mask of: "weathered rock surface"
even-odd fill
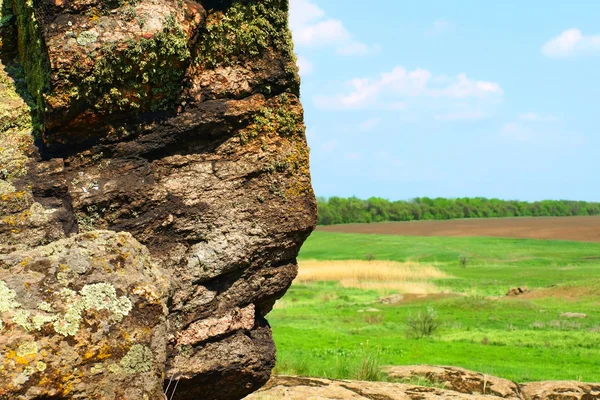
[[[534,382],[521,385],[521,389],[524,399],[531,400],[543,400],[547,399],[556,400],[587,400],[600,399],[600,383],[588,383],[573,381],[547,381],[543,382]]]
[[[553,381],[528,383],[521,385],[493,376],[486,376],[492,388],[484,394],[482,388],[476,384],[478,373],[457,368],[424,366],[398,367],[395,379],[427,378],[432,383],[445,385],[446,389],[401,383],[369,382],[284,376],[275,376],[260,390],[245,398],[245,400],[276,400],[280,399],[299,400],[309,399],[314,400],[334,399],[339,400],[393,400],[464,399],[510,399],[533,400],[587,400],[600,399],[600,384],[586,383],[574,381]]]
[[[442,385],[447,389],[469,394],[476,393],[487,394],[508,399],[517,399],[521,398],[519,387],[516,383],[508,380],[484,374],[457,367],[420,365],[416,366],[397,366],[387,367],[385,371],[391,379],[408,380],[412,378],[419,377],[425,378],[430,381]]]
[[[435,388],[404,384],[339,380],[281,376],[275,376],[259,391],[247,397],[246,400],[277,400],[281,399],[298,400],[324,400],[328,399],[347,400],[424,400],[455,399],[474,400],[494,399],[498,397],[477,394],[473,395]]]
[[[166,338],[167,332],[165,299],[168,287],[166,277],[151,263],[148,251],[127,233],[107,232],[86,233],[27,251],[17,251],[0,255],[0,382],[0,394],[12,398],[36,398],[45,396],[83,398],[116,398],[159,399],[162,393],[162,379],[166,354]]]
[[[21,279],[36,279],[36,297],[26,298],[19,281],[5,280],[7,293],[16,293],[20,309],[37,317],[37,301],[50,301],[61,285],[75,292],[73,299],[85,299],[84,286],[105,283],[113,286],[119,298],[125,295],[134,306],[122,322],[138,328],[147,309],[136,309],[141,294],[132,293],[134,281],[144,279],[133,266],[152,265],[168,281],[168,291],[155,302],[167,306],[166,324],[158,323],[158,314],[146,321],[148,330],[164,329],[166,355],[160,355],[159,344],[137,336],[141,345],[152,349],[154,361],[166,357],[163,365],[143,374],[179,381],[175,399],[238,399],[267,383],[275,358],[275,349],[265,316],[288,288],[297,272],[296,254],[316,223],[316,205],[310,182],[298,77],[287,24],[288,0],[182,0],[147,0],[129,1],[61,0],[49,1],[3,0],[0,20],[0,254],[7,259],[8,271],[15,271],[14,261],[29,255],[39,261],[34,270],[20,269]],[[28,383],[10,386],[17,398],[87,398],[141,399],[132,392],[113,397],[102,385],[111,372],[87,380],[95,355],[87,362],[68,350],[68,356],[58,352],[51,362],[57,369],[61,359],[83,376],[43,375],[52,382],[38,383],[39,376],[30,372]],[[76,336],[66,338],[53,328],[72,303],[66,302],[42,329],[28,332],[8,313],[0,339],[15,351],[23,343],[12,336],[23,333],[30,341],[74,344]],[[107,231],[129,233],[141,249],[127,272],[101,266],[113,259],[105,244]],[[98,249],[98,258],[75,265],[66,264],[76,274],[84,270],[79,282],[65,281],[55,263],[56,254],[45,254],[43,249],[64,247]],[[120,329],[118,324],[103,326],[96,312],[110,319],[107,309],[85,311],[83,334],[89,330],[99,338],[84,345],[81,351],[101,343],[100,335]],[[0,377],[0,391],[22,372],[14,362]],[[122,360],[133,343],[122,339],[123,348],[102,366]],[[118,379],[114,383],[135,391],[137,386]],[[151,399],[157,385],[155,381],[147,386]],[[88,389],[76,385],[82,380],[89,381]]]

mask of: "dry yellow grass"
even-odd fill
[[[446,273],[433,266],[411,262],[377,261],[352,260],[330,261],[304,260],[299,262],[298,282],[335,281],[339,282],[341,286],[365,289],[385,289],[396,290],[402,293],[413,293],[417,294],[440,293],[442,290],[428,280],[435,279],[451,278]]]

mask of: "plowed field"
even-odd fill
[[[583,241],[590,242],[600,242],[600,217],[595,216],[591,217],[548,217],[526,218],[474,219],[435,221],[393,222],[365,224],[350,224],[326,226],[319,226],[318,230],[322,231],[348,233],[381,234],[412,236],[483,237],[525,238],[538,239]]]

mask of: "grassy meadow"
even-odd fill
[[[385,380],[380,366],[426,364],[459,366],[521,382],[540,380],[577,380],[600,382],[600,243],[593,243],[523,239],[422,237],[315,232],[302,249],[299,260],[300,272],[297,280],[269,316],[278,350],[276,373],[335,378]],[[433,335],[416,339],[407,322],[418,320],[419,315],[432,315],[441,326]],[[510,288],[527,286],[532,292],[516,297],[505,296]]]

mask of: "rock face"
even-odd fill
[[[276,376],[261,390],[249,396],[244,400],[277,400],[281,399],[292,400],[318,399],[359,400],[436,400],[440,399],[473,400],[497,399],[497,397],[475,394],[467,394],[430,387],[405,384],[378,382],[369,382],[293,377]]]
[[[164,302],[168,287],[166,277],[151,263],[148,251],[127,233],[101,232],[97,231],[79,235],[31,250],[0,254],[0,308],[2,312],[0,344],[2,351],[0,358],[0,380],[3,384],[2,390],[15,397],[30,398],[68,395],[75,398],[121,398],[158,399],[162,393],[162,377],[166,354],[166,306]]]
[[[178,382],[174,399],[238,399],[264,385],[275,362],[275,349],[265,315],[285,292],[297,273],[296,254],[316,224],[316,205],[311,186],[298,78],[287,21],[288,0],[172,0],[56,0],[50,1],[2,0],[0,35],[0,289],[10,301],[2,306],[0,341],[3,355],[21,352],[20,358],[0,358],[0,398],[34,399],[39,398],[155,399],[164,380]],[[65,321],[67,314],[79,322],[79,329]],[[90,300],[89,293],[102,297],[99,305]],[[47,369],[39,372],[38,363],[44,363]]]
[[[447,389],[463,393],[479,393],[509,399],[520,399],[521,397],[519,386],[514,382],[504,379],[456,367],[452,367],[422,365],[418,366],[399,366],[387,367],[385,371],[390,378],[401,380],[409,380],[412,378],[425,378],[430,381],[441,385]]]
[[[600,383],[588,383],[573,381],[547,381],[543,382],[535,382],[523,384],[522,387],[523,398],[529,400],[541,400],[545,399],[562,400],[589,400],[600,399]]]
[[[246,400],[277,400],[281,399],[294,400],[314,399],[363,400],[390,400],[478,399],[483,399],[558,400],[587,400],[600,399],[600,384],[586,383],[574,381],[553,381],[528,383],[521,385],[499,378],[490,376],[486,378],[493,388],[484,394],[482,388],[474,383],[466,383],[474,378],[478,373],[457,368],[425,366],[408,366],[406,367],[396,367],[395,377],[390,374],[392,379],[427,378],[432,384],[443,385],[445,389],[400,383],[348,381],[284,376],[275,376],[261,389],[246,398]]]

